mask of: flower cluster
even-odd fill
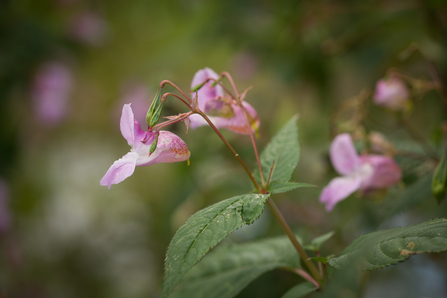
[[[186,144],[181,138],[170,132],[159,130],[161,128],[180,121],[184,122],[187,127],[193,128],[208,124],[200,113],[205,113],[213,124],[218,128],[224,128],[240,134],[247,134],[258,129],[260,124],[258,116],[254,108],[243,100],[246,92],[236,99],[230,94],[225,94],[223,88],[218,81],[219,77],[213,70],[206,68],[195,73],[192,83],[192,87],[199,85],[194,94],[196,96],[193,101],[188,98],[182,101],[187,104],[191,112],[174,116],[164,117],[170,120],[160,124],[156,124],[160,117],[164,100],[171,92],[161,96],[161,89],[165,83],[161,82],[160,89],[149,109],[146,121],[149,127],[147,131],[142,130],[139,123],[135,118],[130,104],[124,105],[120,122],[121,133],[131,147],[130,152],[114,162],[99,184],[106,186],[110,189],[111,185],[119,183],[134,173],[135,166],[144,166],[159,163],[168,163],[189,160],[190,152]]]
[[[335,205],[346,198],[351,194],[358,190],[365,192],[376,189],[386,188],[399,182],[401,178],[401,170],[393,159],[387,156],[377,155],[363,155],[359,156],[356,151],[350,135],[345,133],[337,136],[333,141],[330,148],[330,156],[333,167],[342,177],[334,178],[323,190],[320,196],[320,202],[325,203],[327,211],[332,211]]]

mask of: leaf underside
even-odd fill
[[[267,180],[269,176],[271,167],[274,161],[274,170],[272,176],[271,181],[281,180],[282,181],[289,181],[299,161],[300,149],[298,138],[298,131],[296,123],[298,117],[294,115],[272,139],[260,155],[262,170],[265,180]],[[254,169],[254,177],[260,182],[260,175],[258,169]]]
[[[230,245],[218,248],[210,253],[187,274],[174,292],[168,298],[192,297],[197,298],[230,298],[235,296],[252,281],[267,271],[280,267],[300,267],[299,256],[287,237],[278,237],[240,245]]]
[[[361,260],[360,265],[362,269],[371,270],[381,268],[404,261],[414,254],[429,252],[440,252],[447,251],[447,218],[437,218],[415,225],[399,228],[395,228],[371,233],[361,236],[354,241],[344,250],[340,256],[329,260],[328,264],[337,269],[354,260]]]
[[[251,224],[259,217],[263,210],[265,202],[270,195],[254,194],[249,194],[238,196],[227,199],[203,209],[194,214],[188,220],[175,234],[168,248],[165,263],[165,272],[163,290],[163,297],[167,297],[169,294],[187,272],[213,247],[232,232],[246,224]]]

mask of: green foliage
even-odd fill
[[[444,153],[441,160],[438,164],[435,170],[432,181],[432,193],[433,195],[436,199],[439,204],[445,197],[447,193],[447,151],[444,151]]]
[[[213,247],[232,232],[246,224],[251,224],[259,217],[263,210],[265,201],[268,199],[269,195],[253,194],[247,194],[230,198],[203,209],[191,216],[188,220],[176,233],[170,243],[166,256],[163,295],[165,298],[180,281],[185,274]]]
[[[337,269],[347,263],[352,263],[353,259],[361,258],[361,268],[370,270],[381,268],[404,261],[412,255],[427,252],[441,252],[447,250],[447,218],[438,218],[414,225],[401,228],[397,228],[370,233],[362,236],[354,241],[343,251],[341,255],[328,261],[329,264]]]
[[[332,231],[330,232],[315,238],[310,242],[312,243],[304,247],[306,249],[315,251],[319,251],[323,243],[325,242],[332,237],[335,233],[335,231]]]
[[[297,285],[292,288],[281,297],[284,298],[300,298],[305,296],[313,292],[317,289],[313,284],[308,282],[304,282]]]
[[[269,177],[271,167],[274,162],[274,168],[271,181],[289,181],[299,161],[300,149],[298,138],[298,131],[296,123],[298,117],[294,115],[272,139],[261,154],[260,157],[263,174],[265,178]],[[255,178],[260,182],[260,175],[258,169],[255,169],[254,174]]]
[[[300,261],[299,256],[286,236],[272,238],[240,245],[231,245],[218,248],[210,253],[187,274],[179,285],[178,289],[169,296],[171,298],[190,297],[199,298],[230,298],[236,295],[251,282],[259,276],[270,270],[281,267],[300,267]]]
[[[274,181],[272,182],[271,182],[268,188],[268,192],[272,194],[277,193],[282,193],[290,191],[297,188],[306,187],[315,187],[315,185],[308,184],[304,183],[284,181]]]

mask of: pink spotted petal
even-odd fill
[[[143,166],[150,165],[158,163],[167,163],[178,162],[187,160],[190,156],[190,152],[185,142],[181,138],[174,134],[168,131],[160,131],[157,147],[155,151],[149,156],[149,152],[150,146],[147,146],[147,152],[144,154],[140,154],[140,157],[137,161],[136,166]]]
[[[391,158],[387,156],[375,155],[366,155],[361,157],[362,163],[371,165],[373,170],[371,175],[362,181],[361,189],[366,191],[374,189],[379,189],[386,188],[393,185],[397,184],[401,179],[402,174],[400,169],[396,162]]]
[[[339,174],[344,175],[349,175],[355,171],[360,165],[360,159],[356,151],[351,138],[349,134],[345,133],[336,136],[333,141],[330,148],[330,156],[332,164],[334,168]]]
[[[199,109],[206,112],[206,105],[207,101],[215,98],[219,96],[223,96],[224,94],[222,87],[220,85],[216,85],[212,88],[213,81],[208,81],[198,92],[198,97]],[[204,82],[208,78],[218,79],[218,74],[213,71],[213,70],[209,68],[204,69],[200,70],[195,74],[191,84],[191,88]]]
[[[332,179],[330,183],[323,190],[320,196],[320,202],[326,204],[326,211],[328,212],[332,211],[335,205],[339,202],[345,199],[354,192],[359,189],[361,182],[361,178],[354,176],[346,176],[344,177],[340,177]]]
[[[133,174],[136,164],[137,160],[139,157],[136,152],[130,152],[124,156],[120,159],[114,162],[101,180],[100,183],[101,185],[106,186],[110,189],[112,184],[116,184],[121,182]]]

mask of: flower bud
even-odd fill
[[[155,151],[157,147],[159,134],[157,134],[159,133],[155,134],[155,138],[152,144],[151,143],[150,151],[149,155],[150,155]]]
[[[447,157],[446,159],[447,152],[445,151],[442,157],[435,170],[432,181],[432,192],[433,196],[437,199],[438,205],[445,197],[447,193]]]
[[[161,99],[161,88],[160,88],[155,96],[155,97],[150,107],[146,116],[146,122],[149,127],[152,127],[156,125],[159,120],[160,117],[162,112],[163,103]]]
[[[395,111],[403,110],[407,103],[409,96],[409,92],[407,87],[398,77],[393,77],[389,79],[382,79],[377,82],[375,91],[374,96],[374,102],[379,105],[383,106]]]

